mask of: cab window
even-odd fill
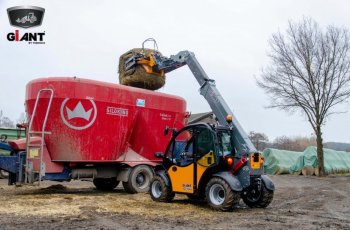
[[[190,128],[188,129],[183,131],[177,135],[170,149],[172,149],[171,153],[167,153],[167,157],[172,159],[172,162],[180,166],[185,166],[191,164],[193,161],[193,145],[194,139],[193,134],[193,130],[194,129]]]
[[[198,130],[197,128],[197,133],[196,140],[197,138],[196,149],[196,154],[197,162],[200,164],[205,164],[205,167],[214,163],[215,140],[215,137],[211,130],[207,128],[199,128]],[[206,158],[206,160],[202,162],[201,158]],[[207,159],[210,158],[210,160]]]
[[[219,148],[220,154],[222,156],[226,156],[232,154],[234,155],[235,151],[235,149],[233,147],[230,133],[228,132],[222,132],[218,133],[219,144]]]

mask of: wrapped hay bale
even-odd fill
[[[133,54],[141,53],[143,49],[139,48],[135,48],[120,56],[119,63],[119,80],[120,84],[130,86],[146,89],[152,90],[156,90],[164,86],[165,82],[165,76],[160,76],[156,74],[151,74],[147,73],[145,69],[141,65],[137,65],[134,70],[134,71],[129,72],[131,71],[126,72],[125,69],[125,61],[129,59]],[[147,55],[155,51],[151,49],[144,49],[144,53]]]
[[[317,166],[315,169],[315,175],[318,176],[319,176],[319,168]]]
[[[314,175],[315,171],[315,170],[316,169],[311,166],[304,166],[302,169],[302,174],[305,176],[310,176]]]

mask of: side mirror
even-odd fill
[[[163,158],[164,156],[165,155],[161,152],[157,152],[153,155],[157,158]]]

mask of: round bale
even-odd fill
[[[120,84],[134,87],[152,90],[156,90],[164,86],[165,82],[165,76],[161,76],[156,74],[150,74],[146,72],[142,65],[137,65],[133,71],[125,71],[125,61],[129,59],[132,55],[137,54],[142,52],[142,48],[134,48],[120,56],[119,61],[119,80]],[[147,55],[155,51],[151,49],[144,49],[144,53]]]

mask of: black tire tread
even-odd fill
[[[242,198],[245,204],[251,208],[266,208],[271,203],[273,199],[274,191],[268,190],[264,184],[263,182],[261,187],[262,191],[262,194],[260,198],[255,202],[250,202],[252,201],[248,200],[246,196],[242,196]]]
[[[126,192],[131,194],[135,194],[136,192],[137,191],[133,190],[131,186],[128,181],[126,182],[122,182],[123,187],[125,191]]]
[[[154,176],[150,184],[150,193],[152,200],[160,202],[170,202],[174,199],[175,195],[176,194],[172,192],[172,190],[168,185],[167,187],[163,178],[159,176]],[[162,193],[160,197],[158,198],[154,197],[151,190],[151,187],[154,181],[155,181],[158,180],[161,184],[162,189]]]
[[[232,211],[235,206],[239,203],[240,198],[240,194],[237,192],[232,190],[228,183],[224,180],[218,177],[213,177],[208,183],[206,187],[206,199],[210,207],[215,210],[224,211]],[[224,202],[222,205],[218,206],[211,203],[209,197],[209,193],[210,187],[214,184],[220,184],[224,187],[226,195],[226,197]]]
[[[133,194],[140,192],[147,192],[150,189],[148,188],[146,189],[147,191],[137,191],[137,190],[133,185],[132,180],[139,169],[140,170],[150,171],[153,177],[153,171],[149,166],[145,165],[140,165],[133,168],[132,167],[132,172],[131,170],[128,180],[129,181],[123,182],[123,186],[124,190],[128,193]],[[150,182],[152,178],[151,176],[150,180]]]

